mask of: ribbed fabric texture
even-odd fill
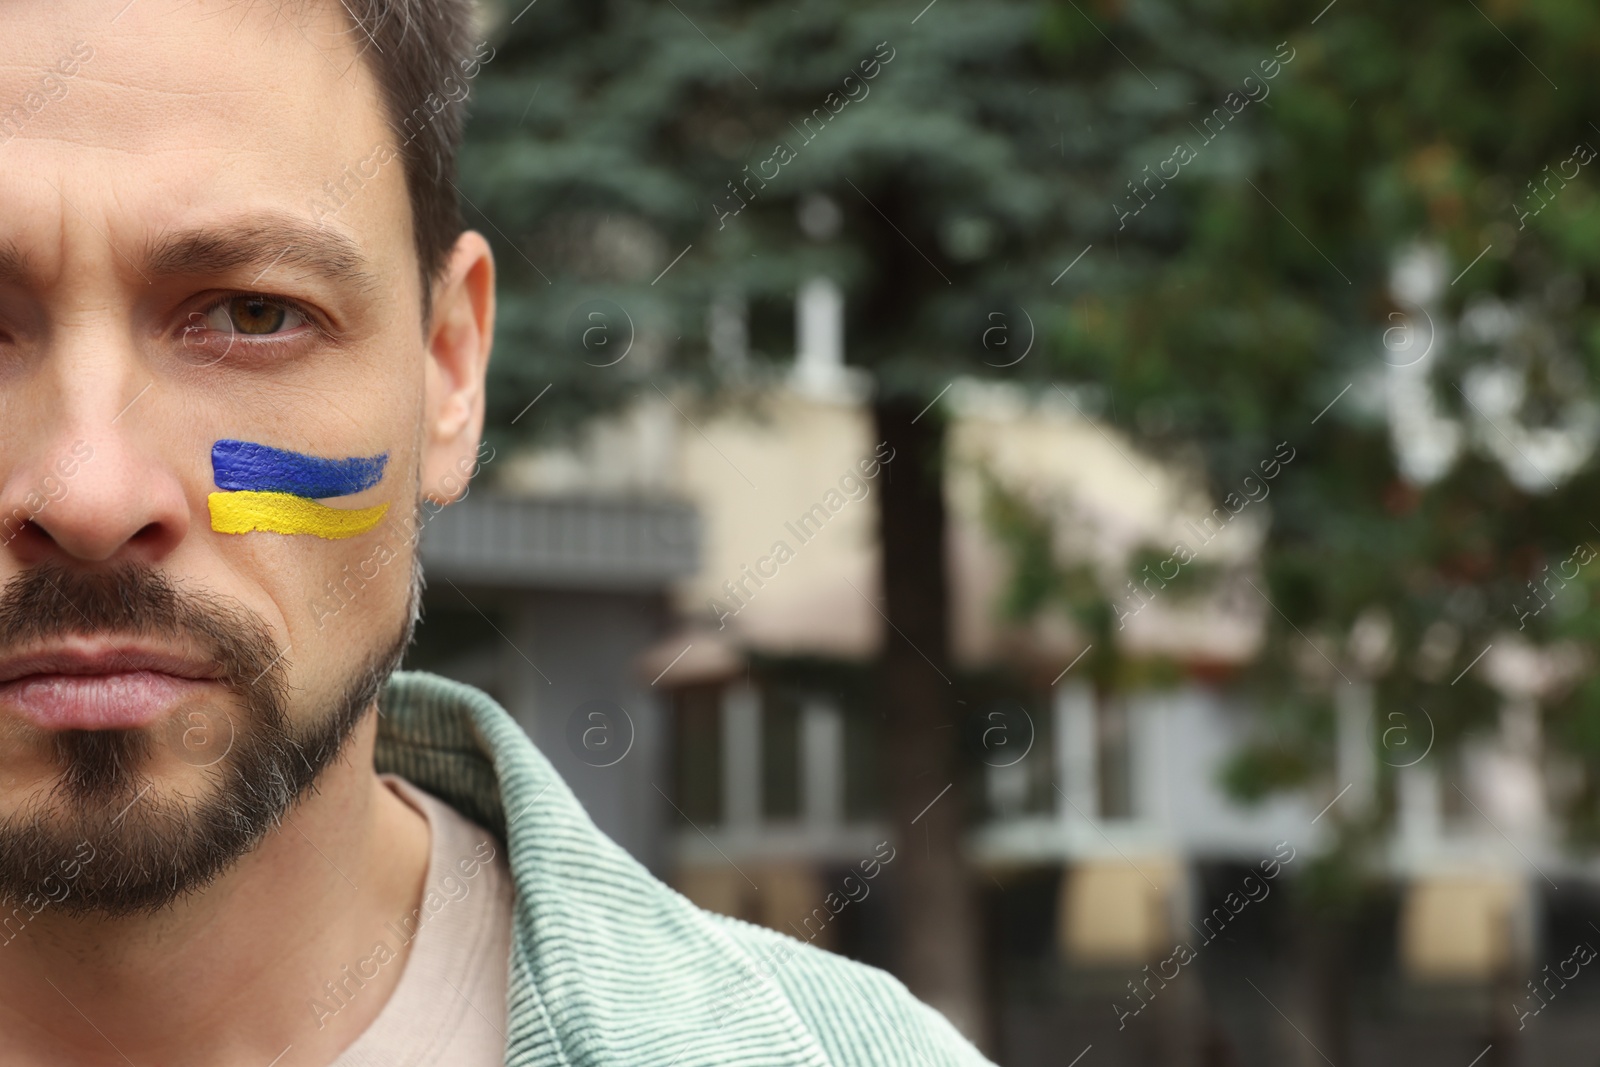
[[[523,730],[486,693],[433,675],[400,671],[381,695],[376,768],[400,775],[504,839],[516,893],[508,1001],[507,1067],[796,1067],[980,1067],[989,1063],[941,1015],[918,1001],[893,977],[776,932],[702,910],[658,880],[598,829]]]

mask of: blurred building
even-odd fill
[[[1251,889],[1274,857],[1292,880],[1327,842],[1330,824],[1378,805],[1379,758],[1398,770],[1392,907],[1360,959],[1389,1004],[1357,1038],[1364,1063],[1387,1063],[1404,1035],[1437,1039],[1429,1011],[1473,1010],[1553,941],[1549,890],[1595,883],[1594,873],[1563,860],[1543,805],[1537,697],[1565,667],[1506,644],[1481,662],[1507,695],[1500,736],[1465,750],[1458,764],[1413,759],[1432,745],[1434,721],[1380,719],[1359,677],[1339,688],[1337,773],[1312,792],[1247,808],[1228,798],[1218,779],[1226,757],[1259,728],[1227,681],[1256,650],[1267,602],[1248,579],[1263,507],[1218,522],[1183,471],[1160,467],[1092,419],[1091,398],[1057,389],[1040,395],[958,379],[940,399],[951,417],[949,570],[954,607],[952,643],[967,719],[956,723],[982,767],[982,806],[970,852],[991,892],[994,983],[1008,1064],[1059,1063],[1064,1041],[1122,1049],[1123,1063],[1276,1063],[1306,1053],[1288,1016],[1310,1009],[1295,994],[1282,881]],[[881,736],[868,671],[887,630],[877,604],[876,487],[895,467],[873,439],[862,384],[843,363],[837,295],[824,284],[802,291],[797,312],[798,359],[787,381],[748,386],[738,402],[703,408],[687,397],[650,396],[565,445],[496,459],[484,484],[426,529],[427,615],[415,661],[488,689],[522,722],[608,833],[696,902],[883,963],[892,881],[862,892],[818,933],[813,916],[847,875],[889,838],[876,768]],[[1183,540],[1224,577],[1216,591],[1194,596],[1127,594],[1121,652],[1166,667],[1146,688],[1106,695],[1073,673],[1086,642],[1062,617],[1021,626],[997,611],[1009,564],[985,518],[984,485],[1001,484],[1058,520],[1061,553],[1117,574],[1134,552]],[[1114,1041],[1145,1003],[1135,986],[1182,941],[1202,959],[1202,977],[1150,1006],[1153,1019],[1136,1040]],[[1538,1039],[1559,1045],[1565,1032],[1557,1020]]]
[[[637,670],[640,657],[671,625],[670,586],[697,568],[699,533],[697,513],[683,501],[570,494],[508,497],[474,488],[463,501],[438,513],[424,529],[423,544],[427,581],[419,643],[407,662],[475,685],[493,695],[518,719],[606,833],[653,869],[664,871],[662,795],[653,788],[665,750],[663,705]]]

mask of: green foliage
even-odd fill
[[[1051,606],[1065,606],[1081,624],[1091,628],[1109,616],[1109,608],[1092,572],[1082,565],[1064,565],[1058,562],[1054,548],[1054,529],[1049,519],[1034,508],[1017,493],[1008,489],[989,470],[982,470],[984,521],[1005,552],[1010,565],[1010,574],[998,606],[1002,617],[1012,620],[1030,620]]]
[[[1221,775],[1222,784],[1229,794],[1247,802],[1259,802],[1275,792],[1304,787],[1312,780],[1314,769],[1305,752],[1288,750],[1269,743],[1252,743],[1241,748],[1233,754],[1223,768]]]
[[[511,416],[549,381],[556,383],[539,415],[548,430],[637,395],[665,377],[713,390],[779,370],[790,358],[792,301],[801,282],[825,273],[846,289],[850,360],[873,371],[882,389],[932,398],[956,372],[998,375],[981,342],[989,314],[1043,295],[1087,195],[1049,149],[1050,112],[1088,113],[1091,87],[1048,76],[1055,61],[1037,39],[1042,9],[1037,3],[943,0],[914,23],[901,3],[810,0],[792,5],[545,0],[495,31],[497,53],[478,89],[461,171],[469,218],[496,238],[504,315],[493,414]],[[624,309],[640,342],[628,360],[609,368],[574,340],[571,315],[594,298]],[[749,307],[754,367],[718,366],[710,357],[707,308],[721,299]],[[808,237],[797,220],[810,195],[826,195],[840,215],[832,235]]]
[[[1574,0],[1499,5],[1343,0],[1325,10],[1234,0],[1077,4],[1061,0],[940,0],[929,8],[882,0],[801,0],[797,4],[544,0],[492,31],[499,51],[481,79],[461,174],[470,220],[486,226],[505,274],[491,425],[502,427],[549,382],[550,393],[516,429],[552,430],[673,381],[724,395],[784,370],[796,287],[822,273],[846,290],[850,361],[870,371],[881,392],[930,399],[956,375],[1095,386],[1106,400],[1096,414],[1153,453],[1198,462],[1217,500],[1286,445],[1296,456],[1273,482],[1259,585],[1270,600],[1266,651],[1242,683],[1260,707],[1311,708],[1296,662],[1321,654],[1354,671],[1347,637],[1364,614],[1387,618],[1393,653],[1373,671],[1379,713],[1426,708],[1447,747],[1493,723],[1496,699],[1469,664],[1494,640],[1595,643],[1594,576],[1587,568],[1537,614],[1527,615],[1528,584],[1599,532],[1586,507],[1600,492],[1595,462],[1551,478],[1531,477],[1501,442],[1509,416],[1534,431],[1561,425],[1600,374],[1600,318],[1590,297],[1600,279],[1599,161],[1543,189],[1548,206],[1531,216],[1534,188],[1584,141],[1600,147],[1589,104],[1600,95],[1600,7]],[[1106,644],[1096,678],[1115,685],[1114,614],[1095,577],[1052,560],[1050,529],[1002,487],[990,486],[988,515],[1016,562],[1003,610],[1017,618],[1060,607]],[[1434,404],[1467,435],[1462,454],[1432,481],[1398,463],[1386,404],[1395,387],[1385,330],[1439,341],[1422,362]],[[1583,767],[1573,816],[1600,791],[1600,692],[1589,681],[1553,699],[1548,737]],[[1331,753],[1310,729],[1285,734],[1288,754],[1243,753],[1229,778],[1243,795],[1292,785],[1327,768]],[[625,310],[636,347],[614,366],[581,345],[572,317],[596,298]],[[1445,281],[1429,310],[1398,300],[1389,283],[1398,256],[1415,245],[1441,250]],[[1001,368],[982,344],[992,313],[1026,308],[1040,333],[1036,355]],[[751,361],[741,368],[712,359],[707,309],[722,300],[749,308]],[[796,131],[880,49],[892,50],[862,99],[843,106],[812,139]],[[1265,94],[1208,136],[1202,124],[1272,58],[1288,54]],[[1493,425],[1466,393],[1485,374],[1511,375],[1522,395]],[[761,168],[781,140],[795,153],[734,215],[730,184]],[[825,194],[841,214],[833,236],[809,238],[796,221],[809,194]],[[1196,152],[1175,177],[1148,182],[1181,143]],[[1508,312],[1516,328],[1494,338],[1469,325]]]
[[[1593,403],[1600,351],[1592,293],[1600,279],[1600,225],[1593,163],[1571,178],[1575,144],[1600,145],[1587,105],[1599,87],[1600,8],[1572,1],[1486,7],[1431,1],[1399,7],[1346,0],[1318,14],[1224,0],[1094,9],[1115,50],[1070,6],[1050,6],[1040,30],[1045,53],[1063,63],[1126,56],[1121,72],[1111,66],[1084,125],[1142,117],[1144,137],[1076,148],[1082,181],[1100,180],[1108,217],[1147,200],[1061,284],[1051,354],[1055,373],[1104,390],[1099,416],[1152,452],[1185,462],[1197,456],[1217,501],[1284,443],[1297,455],[1272,485],[1271,525],[1260,561],[1268,644],[1242,684],[1268,719],[1287,706],[1315,716],[1297,661],[1327,656],[1345,674],[1371,673],[1381,730],[1393,713],[1431,716],[1442,752],[1497,724],[1498,698],[1468,666],[1492,642],[1522,638],[1547,648],[1566,640],[1590,655],[1596,639],[1595,573],[1567,569],[1540,612],[1527,582],[1543,580],[1584,540],[1600,541],[1588,508],[1600,487],[1593,459],[1557,477],[1539,477],[1527,455],[1506,455],[1508,419],[1536,433],[1561,427],[1576,399]],[[1463,452],[1435,479],[1410,474],[1398,461],[1387,397],[1410,353],[1386,350],[1385,339],[1416,337],[1434,404],[1466,434]],[[1550,743],[1584,768],[1567,806],[1575,834],[1593,838],[1600,778],[1600,690],[1589,680],[1547,700]],[[1231,762],[1225,781],[1243,798],[1301,785],[1330,768],[1333,754],[1313,730],[1282,730],[1280,722]],[[1246,107],[1209,141],[1196,126],[1280,40],[1295,50],[1264,99]],[[1445,255],[1439,293],[1428,310],[1396,299],[1391,272],[1406,249],[1433,246]],[[1348,645],[1357,620],[1376,612],[1392,631],[1385,662],[1363,667]],[[1521,396],[1491,419],[1466,393],[1486,373],[1511,380]],[[1177,141],[1201,148],[1176,178],[1131,190]],[[1038,583],[1034,600],[1057,593],[1035,558],[1015,578]],[[1512,315],[1516,327],[1490,338],[1479,327],[1488,313]],[[1135,67],[1161,88],[1140,94]],[[1330,670],[1320,686],[1346,684]],[[1175,48],[1175,31],[1195,44]]]

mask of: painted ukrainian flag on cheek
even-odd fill
[[[260,531],[289,535],[307,534],[326,539],[341,539],[364,533],[377,525],[387,510],[387,503],[360,509],[340,509],[317,502],[321,499],[351,495],[368,489],[380,482],[389,456],[328,459],[238,440],[218,440],[211,449],[215,484],[223,491],[210,494],[208,501],[213,531],[236,534]]]

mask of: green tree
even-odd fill
[[[497,238],[505,319],[494,400],[501,427],[550,384],[527,428],[553,429],[656,388],[735,398],[788,355],[766,330],[808,278],[826,274],[846,291],[849,362],[872,373],[874,421],[899,456],[880,499],[888,639],[880,672],[890,725],[885,772],[902,830],[945,780],[957,790],[927,814],[930,848],[907,850],[898,971],[921,994],[959,1018],[975,1018],[977,938],[959,846],[962,777],[949,706],[941,409],[923,410],[957,374],[1097,385],[1108,401],[1095,411],[1157,455],[1197,464],[1219,502],[1286,441],[1296,457],[1272,486],[1271,524],[1259,565],[1267,644],[1247,683],[1269,741],[1241,753],[1229,775],[1243,795],[1302,785],[1334,763],[1336,694],[1355,670],[1374,686],[1378,712],[1429,708],[1443,750],[1493,721],[1494,699],[1469,661],[1508,630],[1541,642],[1590,639],[1591,569],[1546,590],[1534,615],[1528,585],[1594,533],[1582,505],[1595,489],[1593,463],[1568,464],[1554,439],[1582,457],[1599,335],[1590,301],[1600,243],[1589,167],[1563,167],[1579,140],[1600,146],[1583,108],[1594,96],[1600,12],[1575,0],[1488,6],[1429,0],[1398,9],[1355,0],[1291,11],[1252,0],[1123,3],[811,0],[793,5],[543,1],[502,13],[462,164],[469,217]],[[1567,825],[1594,835],[1600,744],[1592,681],[1549,703],[1550,737],[1581,764]],[[1389,812],[1383,791],[1376,810],[1341,823],[1348,863],[1318,881],[1326,909],[1359,893],[1369,844]],[[1395,420],[1427,408],[1460,436],[1459,454],[1435,467],[1395,449]],[[744,369],[717,362],[708,307],[748,306],[755,357]],[[638,349],[619,364],[583,341],[597,299],[627,313]],[[1010,367],[986,331],[1025,312],[1040,332],[1038,353]],[[1042,578],[1035,558],[1026,573],[1075,601],[1090,627],[1116,627],[1079,581]],[[1387,654],[1362,660],[1348,640],[1362,618],[1387,633]],[[1433,287],[1393,283],[1395,264],[1423,262],[1440,255]],[[1394,374],[1412,360],[1429,372],[1420,393]],[[1320,1032],[1338,1036],[1336,990]]]
[[[1592,295],[1600,262],[1592,160],[1600,138],[1586,108],[1595,95],[1600,11],[1579,2],[1466,5],[1429,0],[1400,8],[1350,1],[1292,11],[1244,1],[1103,8],[1112,40],[1165,88],[1163,27],[1188,18],[1208,28],[1196,41],[1190,107],[1173,114],[1146,142],[1128,145],[1123,170],[1141,189],[1116,192],[1118,258],[1085,261],[1054,351],[1061,376],[1100,387],[1112,401],[1100,414],[1158,457],[1197,465],[1208,492],[1221,503],[1285,441],[1297,456],[1271,486],[1271,523],[1256,575],[1267,640],[1243,687],[1262,716],[1261,740],[1238,755],[1227,775],[1237,793],[1252,797],[1326,778],[1337,760],[1336,703],[1353,686],[1371,684],[1381,727],[1402,722],[1415,747],[1380,749],[1385,778],[1374,811],[1333,811],[1341,841],[1308,884],[1308,948],[1323,986],[1317,1043],[1337,1062],[1345,1061],[1342,924],[1376,873],[1376,848],[1392,816],[1391,775],[1437,730],[1433,760],[1443,760],[1463,737],[1495,726],[1498,699],[1471,664],[1490,643],[1575,641],[1592,650],[1596,577],[1577,546],[1600,544],[1588,505],[1596,491],[1594,400],[1600,341]],[[1600,684],[1591,679],[1546,699],[1552,753],[1577,765],[1576,784],[1555,795],[1575,845],[1596,837],[1600,790]],[[1265,98],[1235,110],[1228,97],[1283,40],[1293,52]],[[1110,43],[1064,30],[1059,48],[1112,54]],[[1146,184],[1147,165],[1181,161],[1178,177]]]
[[[920,11],[904,2],[813,0],[790,4],[543,1],[506,17],[494,32],[498,51],[480,86],[462,173],[470,218],[499,238],[504,317],[494,412],[502,426],[549,383],[553,386],[533,424],[553,428],[630,397],[693,387],[724,400],[778,372],[790,349],[765,324],[788,320],[798,287],[823,275],[845,292],[849,363],[870,373],[875,432],[896,451],[879,493],[883,612],[889,624],[879,675],[886,725],[884,778],[896,828],[923,837],[898,865],[896,971],[915,991],[972,1031],[981,1029],[980,952],[973,891],[961,848],[967,793],[953,720],[943,482],[944,417],[935,402],[956,374],[1037,375],[1040,359],[1004,366],[1030,306],[1046,317],[1050,281],[1107,221],[1088,205],[1092,186],[1066,166],[1050,115],[1089,115],[1096,83],[1069,80],[1064,64],[1041,46],[1038,3],[943,0]],[[745,367],[717,361],[714,307],[747,306],[755,355]],[[582,342],[593,311],[632,321],[638,354],[617,364]],[[946,782],[953,790],[924,813]]]

